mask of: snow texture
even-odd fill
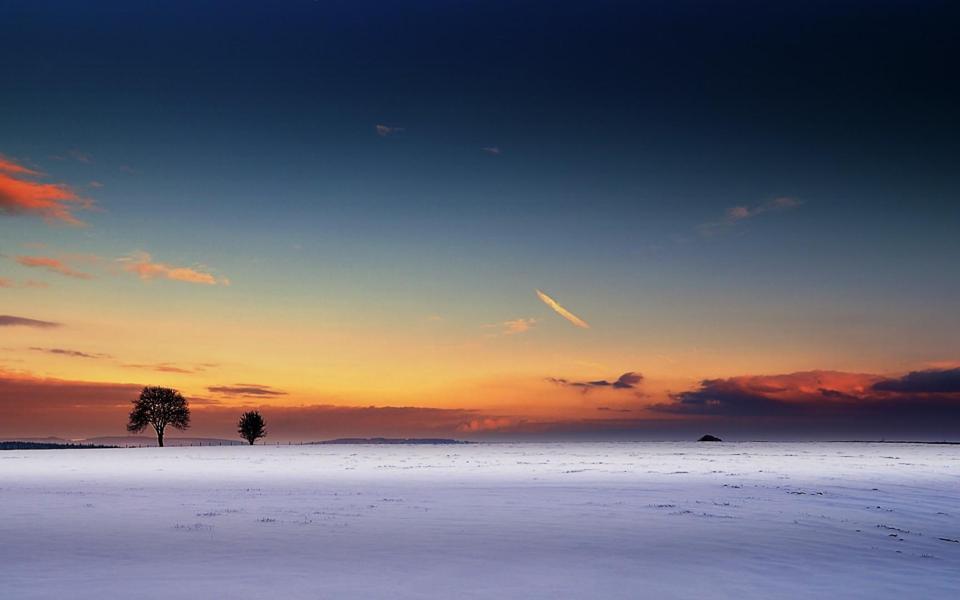
[[[0,452],[0,595],[4,598],[234,598],[863,598],[955,598],[960,586],[960,446],[835,443],[614,443],[606,444],[483,444],[463,446],[279,446],[17,451]]]

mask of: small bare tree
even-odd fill
[[[249,411],[242,414],[238,424],[238,433],[252,445],[258,439],[266,436],[265,422],[259,411]]]
[[[145,387],[142,391],[138,400],[134,400],[127,427],[128,432],[137,433],[142,431],[148,426],[152,426],[156,433],[159,447],[164,447],[164,430],[168,425],[181,430],[189,428],[190,412],[187,401],[177,390],[161,387]]]

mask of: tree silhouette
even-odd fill
[[[256,440],[266,436],[265,422],[259,411],[249,411],[242,414],[238,424],[238,432],[242,438],[248,441],[250,445],[254,444]]]
[[[189,428],[190,412],[187,401],[177,390],[161,387],[145,387],[142,391],[138,400],[132,401],[134,406],[129,416],[128,431],[132,433],[142,432],[147,426],[152,426],[157,435],[159,448],[164,446],[164,430],[168,425],[181,430]]]

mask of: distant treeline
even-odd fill
[[[116,446],[64,443],[38,442],[14,441],[0,441],[0,450],[42,450],[65,449],[95,449],[116,448]]]
[[[341,444],[382,444],[386,445],[397,444],[441,445],[470,444],[471,442],[440,438],[379,438],[342,438],[338,439],[314,442],[308,442],[312,445]]]

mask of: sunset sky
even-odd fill
[[[232,437],[240,407],[261,407],[273,441],[373,435],[509,439],[673,439],[709,432],[744,438],[957,438],[960,422],[960,82],[955,74],[959,45],[951,2],[448,2],[286,2],[0,2],[0,437],[123,435],[128,404],[145,384],[175,387],[192,401],[195,426],[184,435]]]

